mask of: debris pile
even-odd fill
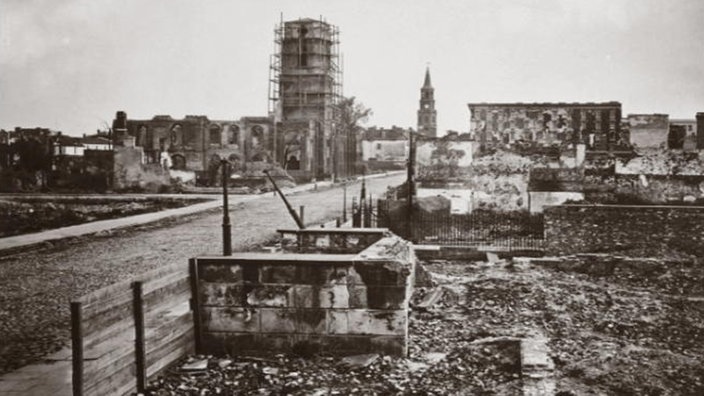
[[[538,334],[544,337],[550,359],[554,362],[556,395],[604,394],[704,394],[704,292],[693,283],[704,284],[704,268],[698,263],[668,263],[639,260],[647,265],[621,260],[612,272],[590,272],[572,268],[533,263],[528,259],[501,260],[493,256],[491,262],[458,262],[436,261],[425,264],[434,279],[430,286],[417,288],[412,300],[409,353],[404,359],[374,354],[345,357],[318,356],[311,358],[277,355],[266,358],[236,357],[191,357],[168,370],[163,377],[151,383],[148,393],[152,395],[275,394],[313,395],[350,394],[522,394],[521,345]],[[207,369],[186,369],[201,366],[204,358],[208,358]]]

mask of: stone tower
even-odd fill
[[[437,137],[437,112],[435,108],[434,92],[434,88],[432,87],[429,68],[426,68],[425,80],[421,90],[420,107],[418,111],[418,119],[417,124],[418,128],[418,132],[422,135],[430,137]]]
[[[339,136],[336,121],[339,117],[339,105],[342,92],[342,69],[339,63],[339,31],[337,27],[319,19],[304,18],[280,23],[275,30],[275,52],[272,58],[270,77],[270,112],[277,120],[277,157],[284,168],[310,178],[321,179],[346,175],[353,167],[353,160],[345,136]]]

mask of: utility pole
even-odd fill
[[[413,195],[415,186],[414,185],[414,160],[415,152],[414,154],[413,132],[409,130],[409,148],[407,166],[407,227],[408,227],[407,231],[408,239],[412,241],[413,223]]]
[[[229,214],[228,191],[229,170],[228,168],[229,162],[225,159],[221,159],[222,174],[223,196],[223,221],[222,225],[223,237],[223,256],[232,256],[231,235],[231,227]]]

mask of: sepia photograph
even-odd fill
[[[427,395],[579,396],[704,395],[704,2],[700,0],[296,0],[0,0],[0,396]]]

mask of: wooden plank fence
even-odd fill
[[[147,381],[173,362],[186,354],[194,352],[195,336],[192,306],[192,288],[189,265],[185,262],[160,268],[128,281],[121,282],[93,292],[71,302],[73,365],[73,395],[121,395],[144,391]]]

